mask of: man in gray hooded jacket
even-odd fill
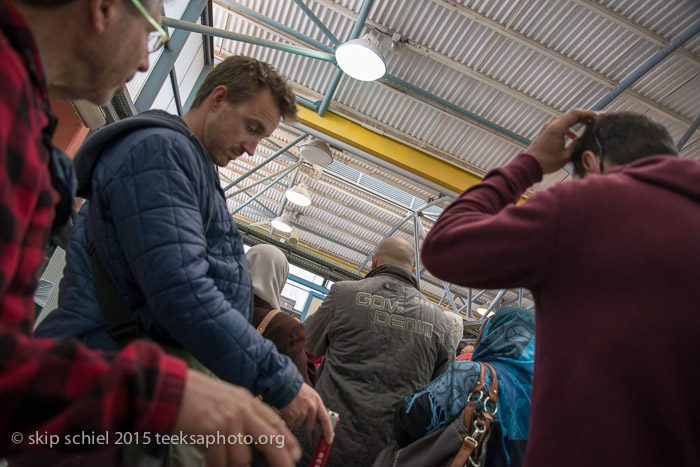
[[[418,389],[443,372],[454,357],[455,349],[451,339],[450,326],[444,312],[420,293],[415,275],[415,251],[411,243],[399,237],[391,237],[381,241],[372,257],[372,269],[363,280],[335,283],[320,308],[304,322],[307,328],[307,351],[314,356],[326,355],[317,382],[316,389],[329,409],[339,413],[340,419],[327,463],[328,466],[370,466],[380,450],[393,440],[393,413],[405,395]],[[305,432],[302,440],[305,461],[310,459],[320,432]]]

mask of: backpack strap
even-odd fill
[[[129,133],[144,128],[166,128],[180,133],[196,140],[189,128],[182,122],[168,118],[166,113],[161,111],[153,111],[124,119],[106,126],[85,141],[73,159],[78,181],[78,195],[89,200],[91,196],[91,182],[92,174],[102,152],[99,148],[103,145],[105,140],[111,140],[120,138]],[[122,347],[133,340],[148,337],[141,331],[138,321],[131,308],[116,288],[104,264],[99,258],[88,221],[88,239],[87,252],[90,257],[96,291],[103,312],[107,320],[111,337]],[[206,227],[207,230],[211,220],[211,212]],[[90,211],[88,218],[93,215]]]
[[[144,333],[140,329],[138,321],[133,312],[122,296],[117,290],[106,269],[99,257],[95,247],[94,243],[91,238],[87,247],[87,252],[91,259],[91,264],[93,272],[94,282],[97,292],[99,301],[108,323],[108,331],[110,335],[117,343],[121,348],[133,340],[145,337]]]
[[[460,448],[449,467],[460,467],[464,466],[469,462],[473,465],[478,467],[480,464],[479,458],[489,434],[490,425],[497,410],[498,390],[498,379],[495,371],[489,363],[479,362],[480,370],[479,380],[470,394],[468,403],[464,410],[464,421],[467,433]],[[483,403],[483,411],[477,414],[476,418],[472,421],[476,404],[484,398],[483,390],[485,386],[485,370],[488,369],[492,380],[488,390],[488,397]],[[492,404],[493,411],[489,411],[490,408],[488,403]],[[472,426],[475,429],[470,433]],[[477,396],[476,400],[473,396]]]
[[[257,332],[261,335],[263,335],[266,329],[270,322],[277,314],[281,312],[281,310],[277,309],[273,309],[266,315],[265,316],[257,328]]]

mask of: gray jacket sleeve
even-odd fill
[[[331,288],[326,298],[316,312],[306,319],[304,324],[307,330],[306,350],[312,355],[317,356],[325,355],[329,344],[329,336],[331,332],[332,323],[335,313],[337,297],[338,284],[334,284]]]
[[[441,338],[438,344],[438,352],[434,371],[431,378],[434,379],[441,375],[446,369],[455,359],[456,348],[453,346],[451,334],[447,325],[441,334]]]

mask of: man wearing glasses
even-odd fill
[[[55,222],[57,208],[67,200],[59,200],[59,192],[70,201],[70,188],[61,185],[62,178],[51,143],[55,122],[48,99],[87,99],[98,105],[108,102],[136,72],[148,69],[148,52],[161,46],[167,36],[157,22],[161,1],[115,0],[4,0],[0,2],[0,457],[49,447],[43,441],[53,434],[59,441],[50,451],[90,451],[114,448],[97,442],[67,445],[65,436],[78,434],[133,433],[167,434],[172,432],[198,435],[217,434],[286,435],[284,448],[272,444],[257,446],[273,465],[292,465],[300,450],[278,415],[255,399],[247,391],[189,370],[183,361],[163,353],[156,345],[138,341],[118,352],[108,353],[89,350],[76,340],[62,341],[32,338],[34,308],[32,298],[37,282],[35,274],[43,259],[43,251],[50,231],[61,227]],[[216,444],[206,452],[209,465],[246,464],[252,457],[248,445]]]
[[[493,289],[527,287],[535,299],[537,335],[530,432],[524,466],[665,465],[700,466],[698,380],[697,344],[700,339],[698,312],[700,300],[700,162],[679,158],[668,130],[645,115],[627,112],[603,114],[575,109],[545,125],[527,150],[505,166],[491,171],[481,183],[468,189],[444,211],[425,240],[421,254],[425,265],[436,277],[463,286]],[[515,205],[526,189],[571,161],[578,180],[564,182],[531,196],[523,205]],[[639,354],[651,337],[657,344],[652,353]],[[570,129],[577,124],[588,125],[580,138]],[[566,136],[575,140],[566,147]]]

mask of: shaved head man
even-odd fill
[[[372,256],[372,269],[363,280],[335,283],[320,308],[304,322],[307,328],[307,351],[314,356],[326,355],[316,388],[328,408],[339,413],[341,421],[338,426],[336,440],[328,458],[327,466],[370,466],[380,450],[393,440],[393,412],[404,396],[422,386],[441,373],[454,358],[455,347],[445,313],[421,294],[415,275],[415,250],[411,241],[398,237],[390,237],[380,242]],[[305,459],[309,461],[319,435],[318,431],[305,433],[302,441]]]
[[[389,237],[379,243],[375,252],[372,256],[372,269],[387,264],[392,264],[408,270],[415,273],[415,249],[412,243],[400,237]]]

